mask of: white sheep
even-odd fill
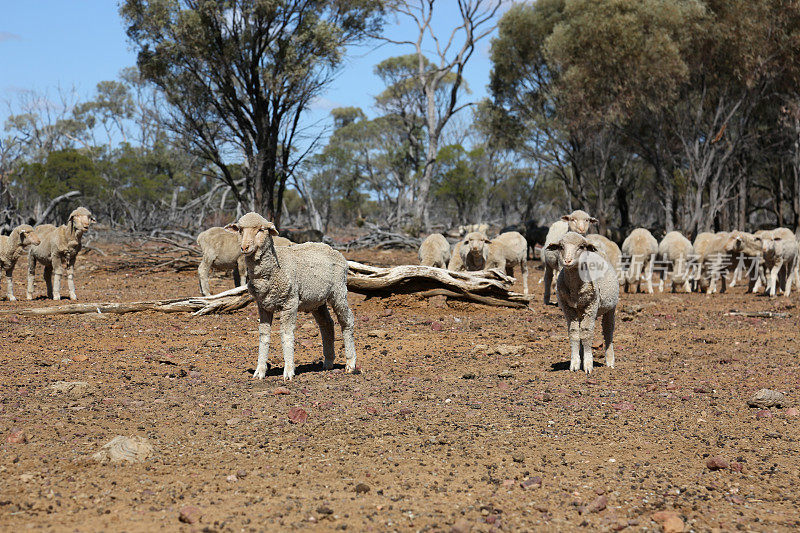
[[[690,240],[679,232],[673,231],[666,234],[658,246],[658,254],[661,261],[665,263],[666,267],[666,271],[662,276],[659,285],[659,291],[663,293],[665,279],[668,275],[671,285],[671,292],[676,292],[677,285],[682,285],[685,292],[691,292],[691,280],[692,276],[691,272],[690,263],[694,256],[694,249]]]
[[[447,269],[453,271],[477,271],[486,269],[486,262],[488,258],[488,245],[491,242],[485,234],[480,232],[471,232],[467,234],[455,245]]]
[[[697,279],[699,290],[711,294],[716,292],[716,285],[718,278],[721,282],[721,292],[725,292],[726,288],[727,275],[732,271],[730,254],[725,249],[730,234],[726,232],[713,233],[703,232],[698,234],[693,245],[699,267],[697,274]]]
[[[256,213],[251,212],[242,216],[236,223],[226,226],[226,230],[237,233],[241,251],[245,259],[248,277],[248,290],[255,300],[259,311],[259,342],[258,361],[254,374],[254,378],[263,379],[266,374],[271,327],[274,311],[280,312],[282,348],[284,359],[283,380],[292,380],[295,374],[294,353],[294,338],[298,311],[311,312],[319,325],[323,346],[324,369],[332,368],[335,356],[333,323],[327,304],[331,305],[341,327],[346,361],[345,372],[352,373],[356,368],[356,356],[354,338],[354,317],[347,300],[347,281],[348,265],[342,254],[323,243],[308,243],[276,248],[272,239],[278,233],[275,225]]]
[[[561,216],[561,220],[567,222],[569,226],[569,231],[571,231],[585,236],[590,228],[591,224],[597,224],[598,220],[582,210],[576,210],[568,215]]]
[[[658,243],[649,230],[642,228],[638,228],[633,230],[623,242],[621,249],[622,253],[631,258],[631,262],[624,280],[625,292],[628,292],[630,286],[635,282],[637,283],[637,292],[641,291],[641,280],[643,273],[646,280],[647,288],[647,292],[653,294],[652,279],[652,262],[655,256],[658,252]]]
[[[790,296],[793,282],[797,280],[798,244],[793,232],[787,228],[778,228],[762,235],[764,264],[767,278],[767,295],[775,296],[779,286],[786,297]]]
[[[7,296],[10,301],[16,301],[13,291],[13,271],[17,261],[23,254],[27,246],[40,244],[41,240],[34,232],[34,229],[29,225],[25,224],[17,227],[7,236],[0,236],[0,269],[5,275],[7,279]]]
[[[592,348],[596,318],[601,316],[605,350],[606,367],[614,368],[615,363],[613,341],[615,322],[615,312],[619,297],[619,282],[613,267],[597,253],[595,247],[582,236],[574,232],[569,232],[556,243],[549,244],[547,250],[558,254],[560,269],[557,280],[557,301],[566,319],[571,352],[570,371],[579,371],[582,357],[584,371],[588,374],[593,371],[593,357]]]
[[[488,236],[489,225],[486,223],[477,223],[479,224],[460,225],[458,228],[459,236],[463,236],[469,233],[478,232]]]
[[[735,262],[734,271],[730,281],[730,286],[733,287],[738,280],[745,275],[749,276],[749,293],[762,276],[763,252],[763,244],[760,234],[757,236],[751,233],[735,230],[730,233],[724,247],[726,251]]]
[[[422,265],[441,268],[446,268],[451,257],[450,245],[444,236],[438,233],[430,234],[421,244],[418,253],[421,266]]]
[[[513,276],[513,270],[516,265],[520,267],[522,277],[524,294],[528,294],[527,240],[518,232],[512,231],[501,234],[490,241],[488,247],[488,258],[486,264],[486,269],[497,268]]]
[[[603,257],[613,267],[619,278],[621,275],[621,251],[619,247],[615,242],[600,234],[588,234],[585,237],[589,243],[595,246],[597,253]]]
[[[47,289],[47,296],[56,300],[60,300],[61,277],[66,270],[69,293],[70,300],[77,300],[74,284],[74,266],[76,258],[82,247],[81,239],[92,223],[96,222],[90,211],[83,207],[79,207],[70,213],[67,223],[58,227],[48,224],[37,226],[34,231],[41,241],[39,245],[31,246],[28,259],[27,300],[33,299],[35,269],[37,262],[44,264],[44,277]]]
[[[570,230],[568,222],[563,220],[559,220],[551,224],[545,239],[545,244],[541,252],[541,258],[544,265],[544,276],[543,280],[544,288],[544,294],[543,301],[545,305],[550,304],[550,295],[554,278],[554,272],[557,274],[559,266],[558,259],[558,253],[554,251],[548,252],[546,247],[551,244],[558,243],[563,236]]]

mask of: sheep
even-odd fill
[[[488,235],[489,225],[485,223],[479,223],[481,224],[460,225],[458,228],[459,236],[464,236],[469,233],[475,233],[473,232],[483,233],[484,235]]]
[[[421,244],[418,253],[420,264],[433,267],[446,268],[451,256],[450,245],[444,236],[438,233],[435,233],[428,236]]]
[[[663,292],[665,278],[668,274],[671,284],[671,291],[676,293],[676,283],[682,284],[685,292],[691,292],[691,275],[689,265],[694,256],[694,249],[691,242],[679,232],[673,231],[666,234],[658,246],[658,255],[661,261],[666,264],[666,271],[662,276],[659,285],[659,292]]]
[[[730,269],[731,264],[730,255],[726,252],[725,247],[730,234],[726,232],[715,233],[703,232],[696,237],[693,245],[699,269],[697,276],[698,287],[700,291],[704,291],[708,294],[716,293],[716,280],[721,279],[721,293],[726,291],[726,280],[725,271]]]
[[[235,287],[240,286],[242,280],[246,275],[246,269],[243,257],[240,250],[237,236],[227,231],[222,227],[212,227],[198,234],[197,242],[201,249],[203,256],[198,269],[200,289],[203,296],[211,295],[209,284],[209,275],[211,270],[228,271],[232,270]],[[275,246],[288,246],[293,244],[291,240],[277,236],[273,240]]]
[[[280,238],[284,238],[294,243],[319,242],[323,242],[324,235],[321,231],[314,229],[284,229],[279,232]]]
[[[588,375],[593,369],[592,346],[596,319],[601,316],[605,350],[606,367],[613,368],[615,364],[613,342],[616,308],[619,298],[619,284],[614,269],[596,252],[596,248],[582,236],[574,232],[568,232],[556,243],[548,244],[546,251],[557,254],[560,270],[557,280],[557,297],[558,303],[566,319],[571,352],[570,371],[580,371],[582,353],[583,369]]]
[[[237,233],[241,252],[244,256],[248,277],[247,287],[257,304],[259,315],[259,349],[254,378],[263,379],[266,374],[271,326],[275,310],[280,313],[282,348],[284,360],[283,380],[292,380],[295,375],[294,352],[294,338],[298,311],[310,311],[319,325],[323,346],[323,369],[332,368],[335,355],[333,322],[327,304],[331,305],[341,327],[346,361],[345,371],[352,374],[356,369],[356,357],[354,337],[354,317],[347,300],[347,262],[342,254],[323,243],[308,243],[275,248],[273,238],[278,233],[276,227],[257,213],[251,212],[242,216],[236,223],[225,226],[228,231]]]
[[[597,234],[590,234],[585,236],[589,243],[595,246],[597,253],[607,261],[612,266],[619,277],[621,266],[621,251],[618,245],[613,241],[603,235]]]
[[[41,239],[34,233],[34,229],[30,225],[24,224],[17,227],[7,236],[0,236],[0,268],[7,278],[7,296],[9,301],[15,301],[17,300],[13,292],[13,280],[12,276],[17,260],[22,256],[25,251],[25,247],[32,245],[37,245],[41,243]]]
[[[779,281],[785,297],[790,297],[792,284],[797,278],[798,244],[793,232],[786,228],[778,228],[762,235],[764,264],[767,277],[766,293],[773,298],[776,294],[777,286]]]
[[[526,253],[527,249],[527,240],[518,232],[514,231],[501,234],[490,241],[488,247],[488,258],[486,262],[486,269],[493,268],[497,268],[505,272],[509,275],[513,275],[513,270],[514,266],[519,266],[521,270],[524,294],[528,294],[528,270]]]
[[[70,300],[77,300],[74,284],[74,265],[77,256],[82,247],[81,239],[83,235],[96,220],[88,209],[80,207],[70,213],[67,223],[58,227],[48,224],[37,226],[34,231],[40,240],[40,244],[30,247],[28,261],[27,292],[26,296],[29,301],[33,299],[35,269],[37,262],[44,264],[44,277],[47,289],[47,296],[60,301],[61,277],[66,269],[68,286]]]
[[[598,220],[582,210],[574,210],[571,214],[562,216],[561,219],[569,224],[569,230],[585,236],[587,234],[591,224],[597,224]]]
[[[538,226],[536,222],[530,219],[525,226],[525,233],[524,233],[528,246],[528,253],[527,255],[528,259],[535,259],[535,253],[537,244],[542,248],[545,244],[546,238],[550,227],[544,226]]]
[[[491,241],[486,237],[485,233],[477,232],[471,232],[467,234],[454,246],[450,261],[447,268],[452,271],[461,271],[465,270],[470,271],[484,270],[486,267],[486,262],[488,258],[488,245]]]
[[[648,293],[653,294],[652,279],[652,261],[654,257],[658,252],[658,243],[649,230],[642,228],[638,228],[633,230],[623,242],[621,249],[622,253],[631,258],[631,262],[624,280],[625,293],[629,291],[629,287],[635,282],[637,283],[637,292],[641,291],[641,281],[642,273],[645,272]]]
[[[755,234],[736,230],[731,232],[724,246],[725,252],[732,257],[736,256],[736,262],[734,271],[729,285],[733,287],[739,278],[743,276],[749,274],[749,292],[761,276],[762,254],[763,243],[760,235],[756,236]]]
[[[545,305],[550,305],[550,294],[554,277],[553,273],[558,271],[558,254],[555,252],[547,252],[547,245],[557,243],[569,230],[569,223],[563,220],[559,220],[551,224],[545,239],[545,245],[542,250],[541,256],[545,271],[543,280],[544,286],[544,292],[543,301]]]

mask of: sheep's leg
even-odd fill
[[[789,297],[791,293],[792,285],[795,276],[794,271],[794,267],[790,264],[786,264],[786,276],[784,288],[784,296]]]
[[[61,279],[64,273],[64,262],[61,257],[56,256],[52,261],[53,267],[53,281],[52,296],[54,300],[60,300]]]
[[[647,292],[652,295],[654,291],[653,289],[653,285],[652,281],[654,273],[653,264],[652,260],[649,260],[645,269]]]
[[[521,261],[521,269],[523,281],[523,292],[525,295],[529,294],[528,279],[528,264],[526,260]]]
[[[9,301],[15,301],[17,300],[13,292],[13,278],[12,280],[13,269],[8,269],[5,273],[7,281],[7,296]]]
[[[240,280],[237,284],[237,287],[242,284],[246,284],[248,279],[247,272],[246,264],[243,255],[238,259],[237,264]]]
[[[553,277],[553,269],[551,269],[549,265],[545,264],[544,282],[544,294],[543,301],[545,305],[550,304],[550,296],[551,288]]]
[[[580,325],[580,343],[583,350],[583,370],[589,375],[593,369],[593,359],[592,346],[594,334],[595,320],[595,313],[586,313]]]
[[[259,333],[259,340],[258,359],[256,368],[253,377],[259,379],[264,379],[268,368],[268,356],[271,328],[273,317],[273,312],[262,309],[259,305],[259,325],[258,329]]]
[[[342,334],[346,361],[346,365],[345,372],[350,373],[355,372],[356,366],[356,355],[354,337],[354,326],[355,322],[354,315],[348,303],[345,290],[343,295],[331,302],[335,314],[342,330]]]
[[[211,295],[209,284],[209,276],[211,268],[209,263],[204,259],[200,263],[198,270],[198,274],[201,293],[203,296],[207,296]]]
[[[67,280],[70,300],[77,300],[74,283],[74,272],[75,256],[69,262],[67,268]]]
[[[572,317],[567,317],[567,324],[571,355],[570,366],[570,371],[580,371],[581,352],[580,329],[580,325],[579,321]]]
[[[28,273],[27,277],[26,298],[28,300],[33,300],[34,282],[35,270],[36,264],[36,260],[31,252],[29,253],[28,260]]]
[[[241,277],[240,272],[237,263],[237,266],[234,267],[232,271],[234,283],[234,287],[239,287],[241,284]]]
[[[769,274],[768,283],[768,290],[769,296],[774,297],[776,294],[776,289],[778,274],[781,268],[782,264],[781,262],[777,262],[772,268]]]
[[[319,327],[322,340],[323,350],[323,368],[327,370],[333,367],[335,357],[334,334],[334,328],[333,321],[329,312],[327,305],[323,305],[311,312]]]
[[[602,327],[604,340],[605,354],[605,360],[607,368],[614,368],[615,360],[613,342],[613,337],[615,325],[615,309],[606,312],[602,317]]]
[[[53,268],[52,264],[45,264],[44,271],[44,280],[46,285],[47,297],[48,298],[52,299],[54,294],[53,289]]]
[[[295,375],[294,352],[295,336],[295,332],[297,316],[297,305],[281,309],[280,317],[281,337],[284,365],[283,377],[284,381],[291,381]]]

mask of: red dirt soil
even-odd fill
[[[310,314],[298,321],[296,359],[300,375],[284,384],[277,323],[273,330],[269,374],[263,382],[251,379],[257,353],[257,314],[254,305],[230,315],[198,317],[150,312],[124,315],[94,314],[34,317],[1,314],[0,465],[0,528],[13,532],[21,529],[143,531],[163,530],[242,531],[310,530],[389,531],[544,531],[601,530],[654,531],[683,524],[687,531],[789,531],[799,527],[798,419],[786,407],[758,417],[745,401],[761,387],[784,391],[794,406],[799,377],[796,298],[748,296],[740,285],[723,295],[677,294],[623,294],[617,314],[616,369],[603,367],[602,350],[596,350],[595,374],[569,373],[566,330],[559,308],[541,305],[541,271],[532,268],[531,286],[537,298],[529,310],[516,310],[409,296],[367,300],[352,293],[360,375],[344,375],[338,325],[336,370],[322,371],[320,335]],[[151,271],[129,265],[113,246],[98,244],[110,256],[80,255],[76,269],[77,292],[81,302],[130,301],[199,295],[196,272]],[[156,449],[157,455],[139,464],[98,464],[90,456],[117,435],[145,437]],[[417,262],[414,252],[361,251],[344,254],[350,259],[385,265]],[[87,381],[92,389],[80,395],[53,394],[49,386],[58,381]],[[788,318],[759,319],[725,316],[729,310],[788,312]],[[33,302],[0,302],[0,311],[55,304],[40,298]],[[24,295],[25,260],[15,272],[16,295]],[[710,471],[705,461],[719,455],[733,467]],[[306,423],[291,423],[290,409],[300,407],[308,416]],[[211,278],[214,291],[232,287],[231,278]],[[45,287],[37,272],[37,295]],[[303,422],[296,408],[291,418]]]

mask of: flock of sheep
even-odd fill
[[[620,246],[602,235],[587,233],[597,220],[579,209],[550,225],[540,254],[544,267],[544,302],[548,305],[554,279],[558,304],[566,317],[570,346],[572,371],[593,369],[592,341],[596,319],[601,318],[607,367],[614,367],[613,332],[620,284],[627,290],[644,281],[648,292],[653,293],[653,273],[660,272],[660,291],[668,280],[674,293],[679,285],[686,291],[697,290],[713,293],[719,280],[722,293],[744,275],[749,275],[751,293],[763,286],[771,297],[780,291],[788,297],[794,282],[800,286],[798,243],[793,232],[785,228],[747,233],[740,231],[698,234],[693,243],[678,232],[669,232],[659,243],[647,229],[634,229]],[[297,311],[311,312],[318,324],[323,342],[324,368],[331,368],[335,357],[333,321],[327,306],[332,307],[342,329],[347,373],[356,371],[353,315],[347,300],[347,262],[341,253],[318,241],[298,244],[279,236],[275,225],[253,211],[224,228],[210,228],[197,237],[203,256],[198,271],[201,293],[210,295],[208,278],[211,270],[232,270],[237,287],[245,275],[259,311],[259,351],[254,378],[265,378],[273,312],[280,312],[284,381],[295,377],[294,340]],[[64,225],[18,226],[7,236],[0,236],[0,266],[8,279],[8,299],[14,301],[12,274],[17,261],[29,247],[27,299],[33,299],[35,265],[42,262],[48,297],[58,300],[61,296],[61,279],[66,271],[70,299],[76,299],[73,272],[83,235],[95,220],[89,210],[81,207],[73,211]],[[475,271],[497,268],[511,275],[517,266],[521,271],[524,293],[528,293],[527,254],[531,240],[516,231],[507,231],[489,240],[487,224],[459,227],[463,237],[452,246],[442,234],[431,234],[420,244],[419,253],[420,264],[457,271]]]

